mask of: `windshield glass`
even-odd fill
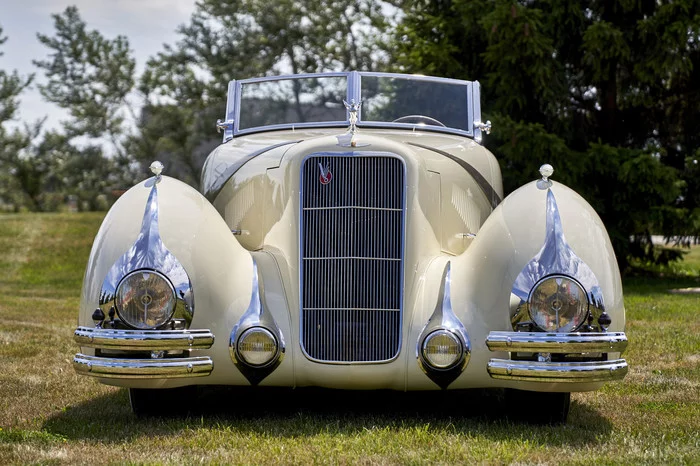
[[[241,83],[239,129],[242,130],[255,127],[273,125],[316,122],[346,122],[346,112],[343,101],[346,97],[347,89],[347,76],[333,76],[331,77],[293,78],[265,81]]]
[[[361,121],[389,122],[423,124],[433,126],[444,126],[468,131],[468,88],[466,84],[457,84],[453,82],[441,82],[433,80],[421,80],[417,78],[404,78],[380,76],[362,76],[361,81],[362,102]]]
[[[235,134],[270,129],[335,126],[340,127],[350,125],[350,113],[344,102],[350,106],[361,102],[356,122],[358,126],[372,127],[423,128],[430,130],[443,131],[478,137],[471,123],[480,117],[478,97],[479,90],[478,83],[452,79],[391,73],[353,72],[293,75],[249,79],[232,82],[227,103],[227,121],[233,123],[229,133],[225,133],[225,138]]]

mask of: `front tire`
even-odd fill
[[[521,422],[544,425],[553,425],[566,423],[570,407],[570,392],[537,392],[512,389],[505,389],[505,403],[507,411],[506,415],[511,419]]]
[[[151,389],[129,388],[129,398],[132,411],[138,418],[149,417],[175,417],[187,415],[196,404],[197,398],[197,386],[186,386],[177,388],[163,389]]]

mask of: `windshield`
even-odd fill
[[[227,107],[227,119],[231,127],[225,138],[238,134],[269,129],[340,126],[349,125],[349,114],[346,103],[361,102],[357,123],[358,126],[418,128],[456,133],[471,136],[480,136],[471,128],[480,116],[478,83],[474,82],[432,77],[385,73],[348,72],[283,76],[257,78],[231,82]]]
[[[390,122],[400,122],[449,127],[467,131],[468,115],[468,90],[466,85],[435,81],[420,80],[408,78],[383,77],[378,76],[362,76],[361,81],[362,104],[361,121]]]
[[[315,77],[313,78],[285,79],[257,82],[242,83],[240,94],[240,109],[239,130],[264,126],[299,123],[345,121],[347,116],[343,101],[346,97],[347,87],[347,77]]]

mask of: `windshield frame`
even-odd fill
[[[362,108],[360,107],[357,123],[357,127],[386,128],[441,132],[461,135],[474,138],[477,142],[481,142],[481,131],[478,124],[481,120],[480,97],[480,85],[478,81],[469,81],[429,76],[396,73],[362,72],[352,71],[350,72],[336,72],[270,76],[230,81],[228,88],[228,93],[224,131],[224,143],[235,136],[259,132],[289,129],[316,128],[325,127],[345,127],[350,125],[349,110],[345,110],[345,120],[305,122],[301,123],[285,123],[251,127],[240,129],[240,120],[242,89],[244,85],[283,80],[343,77],[347,79],[347,87],[345,97],[346,102],[359,102],[362,95],[362,77],[384,78],[425,82],[433,82],[456,85],[465,87],[467,114],[466,129],[411,123],[399,123],[387,121],[367,121],[362,119]]]

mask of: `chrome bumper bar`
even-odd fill
[[[121,330],[84,327],[80,326],[74,331],[74,340],[81,346],[104,349],[146,351],[173,350],[204,349],[210,348],[214,342],[214,334],[208,330]]]
[[[488,372],[492,378],[499,379],[540,382],[568,382],[579,383],[609,381],[622,379],[628,373],[628,366],[624,358],[610,361],[576,362],[567,362],[561,363],[530,361],[522,361],[499,359],[491,359],[488,364]]]
[[[624,359],[601,361],[573,362],[551,362],[548,356],[545,360],[529,361],[506,359],[490,359],[487,368],[489,374],[492,378],[499,379],[540,382],[563,382],[580,383],[618,380],[624,378],[628,371],[628,365]],[[486,340],[487,347],[492,351],[503,351],[515,353],[582,354],[591,353],[618,353],[624,351],[628,343],[626,335],[622,332],[598,333],[567,333],[509,332],[497,331],[489,334]]]
[[[626,336],[623,332],[600,333],[551,333],[494,331],[489,334],[486,340],[486,344],[491,351],[525,352],[536,353],[594,353],[621,352],[625,350],[628,342]]]
[[[73,366],[78,374],[107,378],[149,379],[153,378],[176,378],[206,376],[210,374],[213,369],[213,361],[208,357],[173,358],[157,359],[126,359],[88,356],[83,354],[76,354],[73,361]]]
[[[74,331],[74,339],[80,346],[109,350],[140,351],[170,351],[204,349],[210,348],[214,342],[214,334],[208,330],[125,330],[94,328],[81,326]],[[206,376],[213,370],[213,361],[208,357],[188,357],[136,359],[119,357],[91,356],[78,353],[74,356],[73,365],[77,374],[108,378],[149,379],[154,378],[176,378]]]

